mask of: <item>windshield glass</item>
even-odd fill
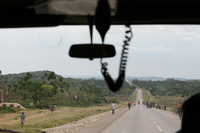
[[[133,37],[129,43],[125,80],[120,90],[116,92],[110,91],[101,73],[101,66],[100,59],[95,59],[91,60],[87,59],[72,58],[68,55],[71,44],[79,44],[90,43],[89,26],[63,26],[43,28],[21,28],[1,29],[0,32],[0,68],[1,72],[0,76],[0,128],[6,131],[33,132],[72,132],[77,133],[96,132],[109,133],[113,132],[118,133],[131,133],[162,132],[166,133],[178,131],[181,127],[181,118],[179,118],[179,109],[182,103],[190,97],[200,91],[200,71],[198,71],[200,66],[199,59],[200,43],[200,26],[192,25],[145,25],[141,26],[132,26]],[[115,57],[101,60],[108,63],[107,70],[114,81],[119,75],[119,67],[122,49],[124,42],[127,28],[124,26],[111,26],[105,38],[105,43],[114,45],[116,50]],[[93,42],[101,44],[101,38],[94,27]]]

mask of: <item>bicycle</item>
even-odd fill
[[[183,114],[181,109],[178,109],[178,115],[181,120],[183,115]]]

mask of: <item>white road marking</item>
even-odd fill
[[[151,118],[152,120],[154,119],[152,118]]]
[[[162,131],[162,129],[158,126],[157,126],[160,131]]]
[[[156,123],[155,120],[154,123]]]

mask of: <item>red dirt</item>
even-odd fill
[[[51,113],[49,110],[39,110],[42,111],[49,111],[49,113],[42,114],[38,114],[27,116],[26,115],[26,120],[27,120],[38,117],[49,114],[50,113]],[[0,121],[3,120],[9,119],[14,117],[19,116],[19,118],[21,114],[8,114],[4,117],[6,118],[0,118]],[[9,124],[19,122],[19,120],[10,120],[12,121],[4,122],[0,122],[0,124]],[[26,114],[30,114],[28,113],[32,112],[34,111],[26,111]],[[56,113],[61,111],[54,111],[53,113]]]
[[[26,117],[26,120],[31,119],[37,117],[39,117],[47,114],[37,114],[39,115],[35,115],[28,117]],[[9,124],[19,122],[19,120],[13,120],[11,121],[3,123],[0,123],[1,124]]]
[[[19,116],[19,114],[7,114],[7,116],[6,114],[4,118],[0,118],[0,121],[14,117]]]

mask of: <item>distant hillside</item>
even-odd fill
[[[29,72],[34,76],[30,79],[34,80],[38,80],[42,79],[42,78],[46,72],[48,74],[52,71],[46,70],[42,70],[44,71],[37,71]],[[21,78],[26,77],[24,76],[28,73],[26,72],[22,73],[16,74],[9,74],[3,75],[3,78],[7,78],[9,80],[10,79],[11,81],[14,77]],[[61,75],[57,75],[56,73],[56,75],[57,80],[60,76],[61,78]]]
[[[63,76],[66,78],[71,77],[69,78],[82,79],[93,79],[91,78],[98,79],[104,79],[104,77],[102,76],[89,76],[79,75],[77,76]]]
[[[151,81],[149,80],[154,81],[163,81],[169,78],[159,77],[154,76],[144,77],[135,77],[129,76],[125,78],[127,79],[126,80],[132,81],[134,79],[146,81]],[[85,76],[82,75],[78,76],[68,76],[68,77],[78,79],[92,79],[92,78],[96,79],[100,79],[104,80],[104,77],[102,76]],[[190,79],[182,78],[173,77],[169,79],[181,80],[179,81],[186,81]],[[67,76],[64,77],[66,78]]]
[[[149,77],[133,77],[129,76],[125,78],[127,79],[126,80],[132,81],[134,79],[146,81],[152,80],[150,81],[163,81],[169,78],[157,77],[153,77],[155,76]],[[173,79],[183,81],[189,80],[185,78],[170,78]]]

